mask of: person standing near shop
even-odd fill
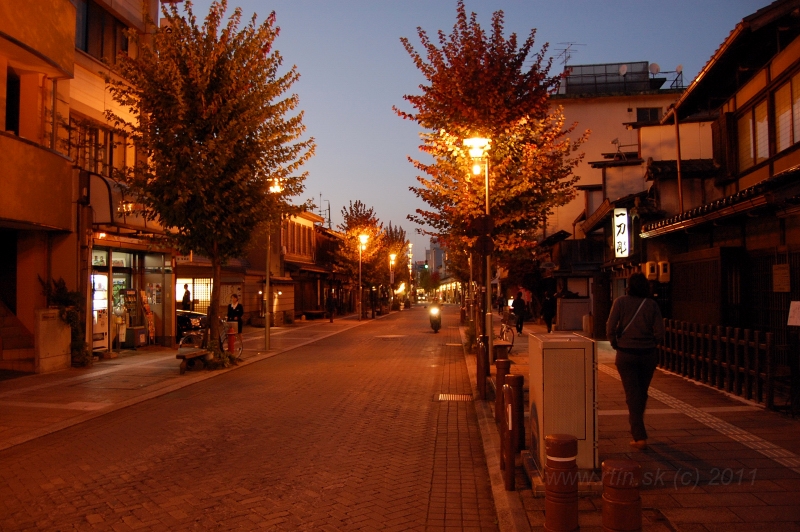
[[[191,294],[188,287],[188,284],[184,284],[184,292],[182,300],[182,310],[191,310]]]
[[[230,298],[230,303],[227,309],[227,318],[228,322],[237,322],[238,326],[237,334],[240,341],[242,340],[241,336],[243,328],[243,317],[244,311],[243,306],[239,303],[239,299],[236,294],[232,294]]]
[[[635,273],[630,278],[628,284],[628,295],[619,297],[614,301],[606,326],[607,336],[616,352],[616,364],[624,389],[629,412],[629,421],[633,440],[629,443],[632,447],[642,450],[647,449],[647,434],[643,419],[648,396],[648,391],[657,363],[657,345],[662,342],[665,334],[663,320],[658,304],[650,297],[649,284],[643,273]]]
[[[527,306],[525,301],[524,301],[522,292],[520,290],[517,294],[512,303],[512,310],[516,318],[516,330],[518,335],[522,333],[523,326],[525,315],[527,311]]]

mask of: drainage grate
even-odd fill
[[[454,394],[440,393],[436,399],[438,401],[472,401],[474,397],[470,394]]]

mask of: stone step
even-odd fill
[[[0,369],[24,372],[29,373],[35,373],[35,358],[19,358],[21,359],[4,360],[0,360]],[[5,351],[4,354],[8,352],[9,351]]]
[[[8,350],[30,348],[34,347],[34,342],[32,336],[28,334],[22,329],[18,327],[8,327],[4,328],[0,328],[0,344],[4,350]]]
[[[35,359],[35,350],[32,346],[28,348],[6,348],[2,351],[2,355],[0,359],[7,361],[8,360]]]

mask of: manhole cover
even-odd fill
[[[439,393],[435,400],[438,401],[472,401],[474,397],[470,394],[457,394]]]

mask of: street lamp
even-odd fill
[[[485,215],[486,219],[485,232],[488,233],[490,216],[489,191],[489,166],[488,151],[490,148],[490,139],[478,137],[464,139],[464,145],[468,147],[469,155],[473,158],[474,162],[472,170],[474,175],[479,175],[481,172],[481,166],[478,161],[481,157],[484,161],[483,169],[485,173]],[[485,256],[486,269],[485,304],[485,322],[486,334],[488,341],[488,357],[491,362],[493,351],[493,333],[491,295],[491,253],[486,249]]]
[[[392,253],[389,255],[390,261],[390,288],[392,292],[391,295],[391,305],[393,305],[395,293],[394,295],[394,266],[397,255],[398,254]]]
[[[365,234],[361,234],[359,237],[360,244],[359,247],[359,298],[357,308],[359,322],[362,318],[362,302],[363,298],[362,279],[362,253],[365,248],[367,242],[369,237]]]

